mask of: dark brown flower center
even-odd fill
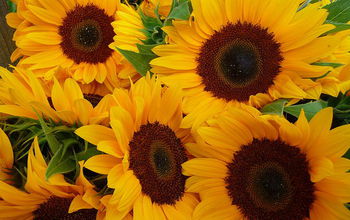
[[[84,98],[90,102],[94,108],[95,107],[96,107],[102,99],[103,97],[99,95],[93,94],[84,94]]]
[[[253,143],[242,147],[241,150],[235,153],[232,163],[228,164],[229,173],[226,179],[226,187],[232,200],[232,204],[238,206],[245,218],[250,219],[268,220],[287,219],[304,219],[309,217],[309,210],[315,198],[314,193],[314,184],[310,181],[309,165],[305,155],[298,148],[287,145],[280,141],[254,140]]]
[[[100,30],[99,30],[97,25],[86,23],[88,24],[85,24],[77,30],[76,37],[79,45],[83,45],[85,47],[90,48],[98,44],[98,43],[100,39]]]
[[[62,198],[52,196],[45,203],[41,204],[38,210],[37,210],[33,213],[34,217],[35,220],[49,220],[47,219],[54,220],[94,220],[96,219],[97,211],[96,209],[82,209],[75,212],[69,214],[68,212],[70,204],[71,204],[72,198]]]
[[[211,92],[213,96],[224,99],[228,101],[234,100],[243,101],[248,101],[250,96],[259,93],[265,93],[272,84],[274,79],[280,71],[280,64],[283,59],[280,50],[280,44],[275,41],[273,34],[269,33],[267,29],[262,29],[260,26],[247,23],[239,23],[233,24],[228,24],[220,30],[216,32],[205,42],[201,48],[199,56],[197,59],[198,64],[196,72],[200,75],[205,86],[205,90]]]
[[[129,143],[130,147],[130,167],[140,182],[142,188],[142,192],[150,197],[152,201],[160,205],[167,204],[172,205],[183,197],[186,178],[181,171],[181,164],[188,160],[180,139],[176,137],[175,133],[167,126],[157,123],[142,125],[139,131],[135,133],[131,142]]]
[[[94,64],[105,62],[112,54],[113,50],[109,48],[109,44],[113,42],[114,31],[111,23],[114,19],[106,14],[104,10],[97,7],[93,4],[85,6],[76,6],[73,10],[69,11],[63,21],[63,23],[59,28],[59,33],[62,37],[61,47],[66,56],[78,63],[85,62]]]

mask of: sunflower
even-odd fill
[[[288,219],[350,219],[350,212],[343,204],[350,201],[350,173],[346,173],[350,168],[350,160],[342,157],[349,148],[350,125],[343,126],[330,130],[332,122],[332,108],[323,109],[308,122],[303,111],[301,113],[296,123],[292,124],[283,118],[275,117],[257,117],[237,108],[231,108],[218,118],[208,122],[208,126],[202,126],[198,128],[199,138],[197,143],[189,144],[187,148],[196,158],[183,163],[183,174],[189,176],[186,183],[186,192],[199,192],[202,200],[194,212],[194,219],[257,219],[261,220]]]
[[[47,167],[45,160],[40,150],[37,138],[35,138],[28,156],[28,160],[27,181],[25,187],[26,192],[20,190],[12,186],[0,181],[0,219],[76,219],[80,217],[79,219],[102,219],[103,213],[103,207],[99,200],[97,193],[93,190],[93,186],[87,181],[81,172],[74,185],[65,181],[64,177],[60,174],[56,174],[46,181],[45,174]]]
[[[62,121],[69,124],[90,124],[103,123],[108,119],[109,109],[114,102],[110,94],[103,97],[97,94],[83,94],[77,82],[70,78],[66,79],[62,85],[55,78],[52,87],[46,87],[48,83],[40,81],[30,70],[24,70],[17,67],[14,74],[5,69],[0,67],[0,86],[0,112],[14,116],[25,117],[36,119],[38,118],[36,112],[56,122]]]
[[[12,147],[11,143],[8,137],[4,131],[0,128],[0,175],[0,181],[8,181],[12,178],[11,177],[9,174],[13,166],[14,158]]]
[[[194,194],[184,192],[186,178],[181,174],[181,164],[187,160],[188,156],[183,145],[191,139],[187,130],[180,129],[182,117],[181,103],[182,99],[181,90],[177,88],[170,88],[162,87],[158,81],[148,76],[139,80],[136,84],[132,86],[130,92],[120,89],[115,90],[114,95],[119,105],[112,108],[110,114],[111,120],[110,124],[112,128],[108,128],[100,125],[92,125],[84,126],[76,130],[76,134],[91,143],[97,145],[97,149],[107,154],[92,157],[86,162],[85,167],[95,172],[108,175],[108,187],[115,189],[113,195],[106,198],[107,203],[106,219],[120,219],[132,211],[134,219],[150,219],[154,216],[161,219],[190,219],[193,211],[198,201]]]
[[[114,32],[111,23],[115,18],[115,14],[121,6],[120,1],[100,0],[87,1],[83,0],[74,0],[60,1],[56,0],[32,1],[19,0],[17,3],[17,12],[8,14],[6,18],[9,25],[16,29],[14,36],[14,40],[18,48],[12,55],[12,61],[23,56],[19,63],[20,66],[27,67],[31,69],[36,75],[41,76],[49,70],[59,67],[70,69],[73,78],[84,83],[92,83],[94,80],[100,83],[106,82],[114,84],[123,81],[129,82],[129,76],[133,77],[137,73],[133,72],[124,73],[131,68],[126,64],[121,63],[122,57],[113,50],[109,48],[109,44],[113,42]]]
[[[247,1],[237,0],[208,1],[204,0],[192,0],[193,12],[189,21],[174,21],[172,26],[163,27],[169,38],[169,44],[157,46],[153,50],[159,57],[151,61],[152,72],[157,73],[164,83],[184,87],[185,93],[184,110],[186,114],[199,115],[208,110],[207,106],[220,109],[237,102],[242,102],[259,108],[277,98],[296,98],[301,99],[307,96],[306,92],[293,82],[291,75],[297,75],[299,79],[323,76],[331,67],[310,65],[330,53],[331,49],[338,44],[337,38],[333,36],[318,37],[335,27],[329,24],[323,24],[328,14],[325,9],[321,9],[314,4],[309,5],[298,12],[299,5],[303,1],[287,0],[251,0]]]

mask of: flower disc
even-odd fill
[[[59,28],[59,33],[62,37],[61,47],[66,56],[78,63],[84,62],[93,64],[100,63],[104,63],[112,54],[113,50],[107,46],[113,41],[114,32],[111,23],[114,20],[112,16],[108,16],[103,10],[93,5],[80,6],[78,5],[73,10],[69,11],[63,21],[63,23]]]
[[[58,219],[65,220],[77,220],[81,219],[92,220],[96,219],[97,210],[95,209],[82,209],[72,213],[68,213],[69,207],[71,203],[72,199],[71,198],[67,198],[51,197],[45,203],[41,204],[39,209],[34,212],[35,220],[45,220],[49,219],[58,220]]]
[[[130,143],[130,167],[134,172],[135,176],[139,179],[143,192],[150,197],[152,201],[160,205],[167,204],[174,204],[183,197],[186,178],[181,172],[181,164],[188,160],[180,139],[178,139],[173,131],[168,126],[157,123],[150,123],[141,126],[140,130],[134,134],[132,141]]]
[[[309,166],[305,154],[301,153],[299,148],[289,146],[280,141],[258,140],[254,140],[252,144],[243,146],[241,150],[235,153],[232,163],[228,164],[229,174],[225,180],[227,185],[226,187],[232,200],[232,204],[238,206],[244,216],[249,219],[301,219],[308,218],[310,208],[315,199],[314,192],[314,184],[310,181]]]
[[[248,101],[250,96],[259,93],[266,93],[268,89],[273,83],[275,76],[279,73],[281,61],[283,60],[280,50],[280,45],[275,40],[273,35],[260,27],[260,26],[247,23],[238,23],[234,24],[228,24],[214,34],[205,42],[201,48],[199,56],[197,60],[198,63],[197,72],[201,77],[205,86],[205,90],[211,92],[214,96],[228,100]]]

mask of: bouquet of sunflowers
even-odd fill
[[[102,0],[13,0],[8,2],[12,9],[6,16],[7,25],[15,29],[13,36],[16,48],[11,57],[12,65],[0,67],[0,220],[85,220],[89,219],[182,220],[224,220],[228,219],[271,220],[345,220],[350,218],[350,85],[350,0],[146,0],[142,1]]]

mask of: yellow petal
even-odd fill
[[[310,174],[311,176],[311,181],[313,182],[317,182],[328,176],[332,175],[334,171],[334,166],[332,161],[327,158],[313,158],[313,159],[309,161],[311,168]]]
[[[36,205],[41,203],[46,199],[39,196],[40,195],[30,194],[26,193],[16,188],[1,181],[0,182],[0,197],[6,201],[14,205]]]
[[[81,99],[77,100],[73,103],[75,110],[80,122],[84,125],[86,125],[88,124],[90,119],[93,112],[93,107],[91,103],[88,100],[84,99]]]
[[[237,140],[227,139],[225,135],[224,137],[222,130],[218,128],[210,127],[200,127],[197,131],[198,133],[205,142],[213,146],[214,147],[228,149],[234,149],[241,145],[241,143]]]
[[[111,204],[117,204],[118,202],[118,210],[122,211],[131,209],[135,201],[139,196],[141,192],[141,186],[138,179],[135,177],[132,171],[128,171],[117,181],[115,190],[113,195],[110,201]]]
[[[0,112],[3,113],[10,115],[22,117],[32,118],[33,119],[37,119],[37,117],[33,112],[29,111],[28,110],[16,105],[0,105]]]
[[[222,205],[222,201],[213,199],[207,199],[209,200],[202,201],[196,208],[193,215],[193,219],[196,220],[203,220],[222,219],[243,219],[238,208],[232,205],[230,206],[224,206]]]
[[[0,128],[0,145],[1,143],[0,150],[0,160],[1,160],[0,164],[4,164],[6,166],[4,167],[0,167],[0,172],[2,168],[12,168],[14,159],[12,146],[10,141],[5,132]]]
[[[28,5],[27,8],[35,15],[42,20],[48,23],[53,24],[59,26],[61,25],[62,19],[57,13],[40,8],[36,6],[30,5]]]
[[[89,209],[94,208],[89,204],[87,203],[83,200],[81,195],[76,195],[78,196],[75,196],[71,203],[69,207],[69,209],[68,213],[72,213],[78,211],[82,209]]]
[[[116,141],[113,130],[104,126],[100,125],[88,125],[78,128],[75,132],[76,134],[82,138],[95,145],[99,145],[97,144],[101,141]]]
[[[93,171],[97,173],[104,174],[108,174],[112,168],[118,164],[119,163],[121,163],[121,160],[109,155],[97,155],[92,157],[85,162],[84,167]]]
[[[64,83],[64,91],[66,95],[66,97],[70,97],[71,99],[72,100],[83,99],[84,97],[80,87],[76,81],[70,78],[68,78]]]
[[[192,70],[197,68],[197,65],[194,59],[194,57],[187,55],[178,56],[176,55],[173,55],[169,56],[159,57],[155,59],[153,59],[150,63],[151,65],[155,65],[165,67],[172,69],[179,70]]]
[[[119,146],[117,142],[115,141],[108,140],[106,141],[100,141],[97,146],[97,149],[105,153],[113,156],[118,158],[122,158],[124,155],[125,154],[121,151]]]
[[[206,177],[221,178],[225,178],[227,175],[227,170],[226,163],[216,159],[208,158],[196,158],[188,161],[182,164],[183,172],[184,175],[191,176],[193,175],[198,176]]]
[[[40,43],[46,45],[57,45],[61,43],[61,36],[55,32],[31,32],[33,33],[28,33],[26,36],[27,38],[32,40],[38,43]]]
[[[320,143],[320,141],[324,141],[324,138],[328,136],[331,125],[332,124],[333,112],[332,108],[325,108],[318,113],[311,119],[309,124],[310,128],[310,136],[308,144],[309,144],[309,147],[313,147],[315,152],[316,150],[317,152],[317,143]]]
[[[68,100],[66,95],[64,93],[63,89],[56,78],[54,78],[54,84],[51,91],[51,99],[54,106],[57,111],[70,110],[69,104],[70,104]]]
[[[124,173],[123,165],[122,164],[118,164],[112,168],[109,172],[107,177],[107,181],[108,187],[113,188],[115,188],[118,181],[123,175]]]
[[[212,1],[202,0],[201,2],[202,12],[207,22],[212,28],[212,29],[217,31],[220,30],[221,27],[227,23],[224,5],[224,1]]]
[[[38,0],[45,8],[51,12],[57,13],[60,17],[65,17],[66,15],[66,11],[61,3],[61,1],[55,0],[50,0],[49,2],[45,0]]]
[[[17,28],[23,20],[19,17],[17,13],[8,13],[6,16],[6,21],[9,26],[13,28]]]

